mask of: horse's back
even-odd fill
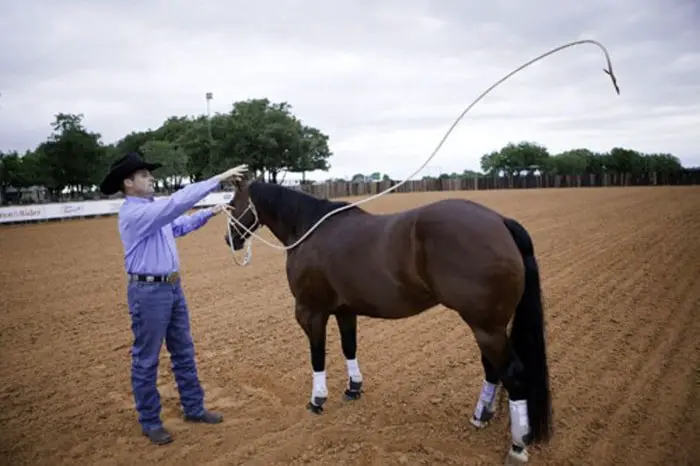
[[[501,215],[482,205],[463,200],[449,199],[390,214],[375,215],[364,212],[350,212],[329,218],[316,232],[290,254],[288,265],[293,292],[300,299],[328,307],[349,306],[361,314],[387,318],[399,318],[418,313],[441,302],[452,308],[449,298],[458,290],[462,299],[473,300],[485,299],[494,289],[489,285],[496,280],[512,281],[512,277],[521,273],[518,252],[506,229]]]

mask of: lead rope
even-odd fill
[[[484,91],[457,117],[426,161],[413,173],[397,184],[379,193],[331,211],[320,219],[295,242],[288,246],[282,246],[271,243],[245,226],[230,212],[233,208],[227,204],[222,204],[223,210],[227,215],[229,227],[228,231],[230,248],[236,262],[243,266],[247,265],[252,257],[252,247],[248,238],[247,242],[247,250],[243,262],[239,263],[236,257],[232,242],[231,227],[235,228],[240,235],[239,227],[268,246],[280,250],[288,250],[294,248],[304,240],[324,221],[331,216],[343,211],[370,201],[386,194],[398,188],[422,171],[438,152],[461,119],[479,102],[494,89],[514,75],[533,64],[549,56],[567,48],[584,44],[593,44],[600,48],[605,56],[607,68],[602,70],[610,76],[613,85],[618,96],[620,92],[616,77],[613,71],[611,59],[607,49],[600,42],[589,39],[570,42],[552,49],[530,60],[507,74]],[[241,216],[251,208],[255,216],[254,227],[258,221],[257,213],[249,198],[249,206]]]

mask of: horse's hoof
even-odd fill
[[[495,413],[486,409],[484,409],[481,414],[480,419],[473,415],[470,419],[470,423],[478,429],[482,429],[488,426],[490,422],[493,418]]]
[[[344,399],[347,401],[357,400],[360,399],[363,392],[362,387],[363,382],[355,382],[350,379],[348,387],[344,392]]]
[[[489,424],[489,420],[480,420],[472,416],[470,419],[470,423],[475,427],[478,429],[482,429],[487,427]]]
[[[324,410],[323,406],[317,406],[313,404],[310,402],[307,403],[307,408],[311,413],[319,415],[323,413]]]
[[[326,397],[314,397],[312,401],[307,402],[307,409],[315,414],[322,414],[324,410],[323,405],[327,399]]]
[[[527,464],[529,460],[529,456],[527,451],[524,447],[512,445],[509,451],[505,462],[505,466],[518,466],[522,465]]]

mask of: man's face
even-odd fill
[[[134,196],[148,197],[154,195],[154,179],[148,170],[143,169],[134,173],[131,178],[127,178],[124,182],[126,190],[126,194]]]

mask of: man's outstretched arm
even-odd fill
[[[195,213],[190,215],[183,215],[179,217],[172,222],[172,229],[174,237],[181,237],[204,226],[208,221],[211,218],[221,210],[219,206],[202,209]]]
[[[150,234],[175,220],[193,207],[208,194],[218,187],[221,182],[232,177],[240,177],[246,168],[244,164],[234,168],[206,180],[190,184],[177,191],[167,198],[143,204],[138,204],[130,207],[124,217],[123,221],[133,233],[134,237],[142,237]]]

